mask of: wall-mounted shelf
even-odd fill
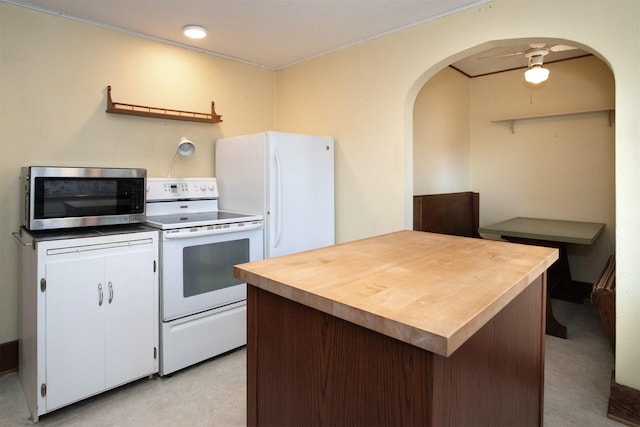
[[[211,123],[217,123],[222,122],[221,115],[216,114],[213,100],[211,103],[211,113],[202,113],[171,109],[151,107],[139,105],[121,103],[113,102],[111,96],[111,86],[108,86],[107,108],[105,112],[110,113],[131,115],[167,119]]]
[[[597,109],[576,111],[570,112],[554,113],[524,116],[506,118],[502,119],[491,120],[492,123],[506,123],[510,126],[511,133],[515,133],[514,125],[518,121],[532,120],[533,119],[550,118],[568,116],[583,115],[590,114],[607,113],[609,117],[609,126],[613,126],[614,116],[614,108],[609,108],[607,109]]]

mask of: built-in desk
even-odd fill
[[[566,244],[592,245],[603,231],[605,224],[588,222],[547,219],[517,217],[505,221],[479,228],[479,233],[498,235],[511,242],[559,248],[559,259],[556,264],[549,269],[548,290],[548,295],[555,291],[569,296],[564,298],[574,302],[581,302],[581,296],[575,292],[572,282],[568,260]],[[562,338],[567,338],[567,328],[558,322],[554,315],[550,301],[547,301],[547,333]]]
[[[556,261],[559,252],[554,249],[414,231],[402,231],[315,250],[235,266],[234,275],[248,284],[247,387],[248,425],[542,425],[546,269]]]

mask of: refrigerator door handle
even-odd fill
[[[282,235],[282,210],[283,206],[282,199],[282,175],[281,166],[282,168],[279,152],[275,149],[274,154],[275,166],[276,190],[275,231],[275,237],[274,248],[278,248]]]

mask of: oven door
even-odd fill
[[[161,317],[164,322],[227,305],[236,302],[246,300],[246,284],[233,277],[233,265],[263,259],[263,225],[261,220],[248,223],[234,224],[219,226],[208,226],[162,231],[161,252]]]

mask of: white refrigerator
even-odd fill
[[[215,145],[215,171],[220,195],[219,206],[220,210],[263,214],[266,225],[264,229],[265,259],[335,244],[334,173],[334,142],[332,137],[321,137],[269,131],[256,134],[219,139]]]

